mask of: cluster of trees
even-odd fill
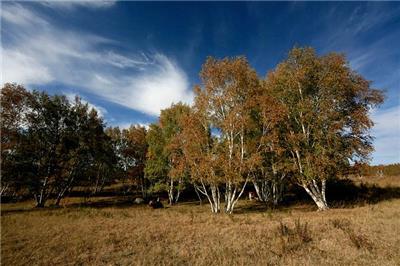
[[[170,205],[177,202],[182,191],[190,185],[200,198],[208,199],[212,213],[221,212],[221,202],[225,212],[232,213],[237,202],[251,183],[259,199],[268,204],[279,204],[282,200],[285,187],[290,183],[299,185],[308,193],[320,210],[328,209],[326,197],[326,180],[346,174],[353,162],[366,162],[372,149],[372,138],[368,133],[373,124],[368,114],[370,109],[383,102],[382,92],[371,88],[370,82],[351,69],[343,55],[334,53],[318,56],[312,48],[294,48],[286,59],[267,75],[265,79],[260,78],[244,57],[227,58],[220,60],[209,57],[200,72],[202,84],[195,87],[195,98],[192,106],[179,103],[161,111],[158,122],[150,125],[148,129],[135,125],[128,129],[106,128],[95,110],[91,110],[77,98],[72,104],[62,96],[49,96],[44,93],[28,92],[19,86],[8,84],[2,89],[2,188],[24,184],[34,196],[40,207],[50,195],[55,195],[57,205],[62,197],[76,185],[87,185],[95,194],[107,181],[122,177],[140,190],[144,198],[150,193],[167,191]]]
[[[70,103],[65,96],[50,96],[43,92],[29,92],[22,87],[14,84],[5,84],[1,91],[1,167],[2,171],[1,186],[1,193],[5,194],[9,190],[15,193],[22,190],[27,190],[35,198],[38,207],[43,207],[50,196],[55,199],[55,205],[59,204],[61,199],[77,185],[94,184],[93,189],[98,191],[98,186],[104,185],[104,179],[114,174],[113,167],[117,160],[108,137],[103,130],[104,125],[95,110],[91,109],[78,98]]]

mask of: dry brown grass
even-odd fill
[[[199,206],[195,204],[187,203],[164,209],[153,210],[145,206],[138,206],[119,204],[125,199],[98,199],[100,203],[91,207],[81,207],[75,204],[80,199],[67,199],[67,208],[32,210],[32,203],[3,204],[1,220],[1,260],[2,265],[140,265],[400,265],[400,199],[387,200],[377,204],[354,208],[332,209],[326,212],[315,212],[313,205],[298,205],[267,212],[261,207],[245,201],[241,202],[236,214],[231,216],[222,214],[216,215],[211,214],[207,205]],[[116,207],[105,204],[110,200],[117,203]]]

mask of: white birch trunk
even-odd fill
[[[233,184],[234,187],[232,191],[232,184],[230,183],[229,182],[230,186],[229,193],[228,191],[224,192],[226,193],[225,196],[226,201],[225,204],[225,212],[231,214],[233,213],[234,207],[242,195],[248,182],[249,178],[246,178],[246,180],[242,187],[240,189],[240,185]]]
[[[207,186],[203,183],[205,182],[201,181],[201,186],[195,185],[197,191],[206,196],[206,197],[209,202],[211,210],[214,213],[219,213],[220,211],[220,192],[218,186],[214,185],[209,185],[209,189],[207,189]]]
[[[211,193],[212,197],[210,198],[209,199],[211,207],[212,212],[215,213],[219,213],[220,211],[220,192],[218,187],[214,185],[211,185]]]
[[[0,197],[5,195],[5,194],[7,191],[9,187],[9,186],[8,182],[7,184],[1,186],[0,193]]]
[[[311,197],[317,206],[319,211],[323,211],[329,209],[326,199],[325,193],[326,189],[326,182],[325,180],[321,181],[321,188],[319,188],[317,183],[316,180],[312,180],[312,181],[309,185],[303,184],[302,186]]]
[[[199,200],[199,204],[202,205],[202,200],[201,196],[199,192],[199,190],[196,185],[194,185],[195,191],[196,194]]]
[[[178,202],[180,195],[181,191],[179,187],[176,190],[174,187],[174,181],[171,177],[168,192],[169,201],[169,205],[172,205]],[[182,183],[182,179],[180,179],[178,180],[179,186]]]
[[[44,207],[46,199],[46,193],[45,193],[47,188],[47,184],[49,177],[46,177],[43,184],[41,189],[40,192],[39,196],[36,197],[36,201],[37,201],[36,207]]]
[[[281,202],[283,197],[284,183],[283,179],[284,177],[279,178],[281,179],[269,180],[257,180],[253,181],[253,184],[259,200],[267,204],[267,203],[271,203],[276,206],[277,205]]]
[[[268,189],[269,187],[268,180],[259,180],[257,181],[253,181],[253,184],[257,195],[259,200],[265,203],[266,203],[269,201],[270,197],[270,189]]]
[[[170,181],[168,193],[169,201],[169,205],[173,205],[175,202],[174,187],[174,182],[172,178],[171,177]]]

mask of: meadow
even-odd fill
[[[397,91],[400,50],[392,49],[400,40],[400,7],[392,4],[323,4],[271,3],[202,4],[198,3],[145,4],[114,1],[53,1],[38,3],[5,3],[1,9],[3,55],[6,61],[0,97],[0,265],[231,265],[400,265],[400,169]]]
[[[211,214],[207,203],[183,202],[171,207],[167,206],[163,209],[152,209],[145,205],[135,205],[131,197],[98,197],[85,202],[80,198],[65,198],[60,208],[45,207],[41,209],[33,208],[34,201],[1,204],[1,265],[194,265],[400,265],[400,177],[387,177],[379,179],[371,178],[355,182],[353,189],[360,192],[357,200],[331,200],[332,208],[327,211],[317,212],[311,201],[306,199],[274,209],[268,208],[259,203],[242,199],[233,215],[221,214]]]

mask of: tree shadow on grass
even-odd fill
[[[307,199],[302,199],[299,201],[295,201],[291,202],[287,201],[282,202],[280,205],[275,206],[258,201],[252,201],[254,202],[247,201],[246,203],[239,206],[235,207],[234,214],[257,213],[264,213],[268,212],[275,213],[273,212],[285,213],[289,213],[293,211],[300,211],[307,212],[312,211],[316,209],[314,206],[313,202]]]
[[[331,208],[350,208],[362,206],[368,204],[375,204],[382,201],[400,198],[400,187],[382,187],[372,184],[356,184],[353,180],[347,179],[339,179],[335,180],[330,180],[327,185],[327,197],[328,203]],[[268,206],[260,202],[241,201],[234,211],[235,214],[248,213],[263,213],[267,211],[288,212],[295,210],[307,212],[316,210],[316,206],[304,189],[298,186],[292,185],[288,189],[283,202],[278,207]],[[2,216],[9,214],[31,212],[55,210],[59,209],[90,208],[121,208],[142,208],[147,204],[134,204],[132,196],[114,196],[112,197],[104,197],[98,198],[94,197],[86,201],[69,203],[59,207],[50,206],[45,208],[37,208],[24,206],[19,208],[2,208],[1,213]],[[195,208],[200,206],[198,201],[187,200],[179,203],[181,205]],[[164,208],[166,209],[175,207],[169,207],[165,203]],[[205,200],[202,205],[209,204]]]
[[[110,197],[98,199],[97,198],[93,198],[80,202],[66,204],[65,207],[70,208],[124,208],[128,208],[132,207],[146,205],[144,204],[135,204],[132,197],[114,196],[116,197]]]
[[[383,201],[400,198],[400,187],[392,186],[381,187],[374,184],[365,183],[357,184],[353,180],[345,178],[347,179],[338,179],[328,180],[327,184],[326,193],[328,204],[331,208],[350,208],[362,206],[369,204],[375,204]],[[287,194],[283,205],[290,206],[297,204],[300,202],[314,204],[309,195],[304,190],[304,189],[298,186],[292,186]]]
[[[3,209],[1,211],[1,216],[4,216],[12,214],[22,213],[39,212],[44,210],[42,209],[48,209],[46,208],[37,208],[31,207],[33,208],[20,207],[22,208]]]
[[[134,204],[132,197],[122,196],[116,196],[112,197],[103,198],[105,197],[98,198],[94,197],[87,200],[83,200],[80,202],[62,204],[59,206],[49,205],[45,207],[41,208],[35,208],[33,205],[31,208],[24,206],[25,207],[5,209],[2,208],[1,213],[2,217],[4,215],[17,213],[38,212],[43,211],[71,209],[71,210],[79,208],[94,208],[98,209],[107,208],[124,208],[141,207],[146,206],[146,203],[140,204]]]
[[[382,187],[372,184],[365,183],[357,184],[352,179],[338,179],[328,181],[327,186],[327,197],[328,205],[332,208],[351,208],[363,206],[367,204],[375,204],[384,201],[394,199],[400,199],[400,187],[396,187],[392,186]],[[246,203],[236,207],[234,213],[259,213],[267,211],[288,212],[295,210],[307,212],[318,210],[311,198],[300,186],[292,185],[287,189],[283,202],[278,206],[267,205],[261,202],[246,202]]]
[[[370,184],[366,183],[356,184],[353,180],[349,179],[339,179],[335,180],[331,180],[327,185],[327,200],[331,207],[350,208],[360,206],[367,204],[375,204],[383,201],[400,198],[400,187],[391,186],[381,187],[374,184]]]
[[[265,204],[261,202],[253,201],[248,201],[245,203],[241,202],[242,204],[234,208],[234,214],[255,213],[262,213],[267,211],[271,209]]]

